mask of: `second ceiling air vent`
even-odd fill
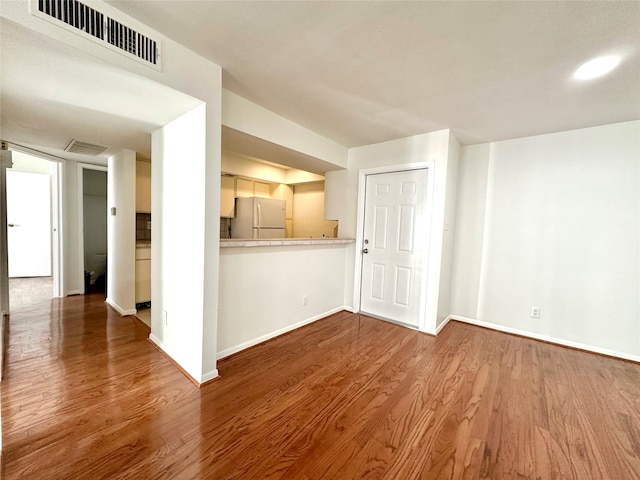
[[[76,0],[31,0],[31,13],[35,15],[52,21],[58,25],[82,35],[87,35],[89,39],[134,58],[140,62],[160,70],[160,55],[159,42],[133,29],[95,9],[88,6]]]
[[[80,141],[73,138],[63,150],[70,153],[74,153],[92,156],[97,156],[105,152],[109,147],[104,146]]]

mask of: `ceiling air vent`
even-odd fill
[[[95,9],[88,6],[76,0],[31,0],[31,10],[32,14],[52,21],[58,25],[82,35],[87,35],[89,39],[134,58],[140,62],[160,70],[160,55],[159,42],[133,29]]]
[[[83,154],[84,155],[97,156],[105,152],[109,147],[98,145],[80,141],[74,139],[69,142],[69,144],[65,147],[64,151],[71,153]]]

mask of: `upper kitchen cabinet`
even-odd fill
[[[254,195],[254,181],[249,179],[241,178],[236,178],[236,197],[242,198],[253,197]]]
[[[151,211],[151,163],[144,161],[136,161],[136,211],[150,213]]]
[[[221,188],[220,211],[220,217],[227,218],[234,218],[235,194],[235,177],[223,175],[221,178]]]

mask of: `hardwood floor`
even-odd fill
[[[640,365],[634,364],[453,322],[436,338],[384,322],[344,312],[332,316],[219,362],[221,379],[198,389],[147,341],[148,329],[133,317],[119,318],[97,296],[59,299],[11,316],[6,375],[1,387],[5,479],[365,479],[640,479]]]

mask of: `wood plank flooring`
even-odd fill
[[[339,313],[219,362],[221,379],[198,389],[147,341],[148,329],[133,317],[120,318],[103,304],[102,298],[89,296],[57,299],[11,317],[6,374],[1,386],[5,479],[314,479],[616,479],[640,479],[640,365],[451,322],[437,338],[360,315]]]

